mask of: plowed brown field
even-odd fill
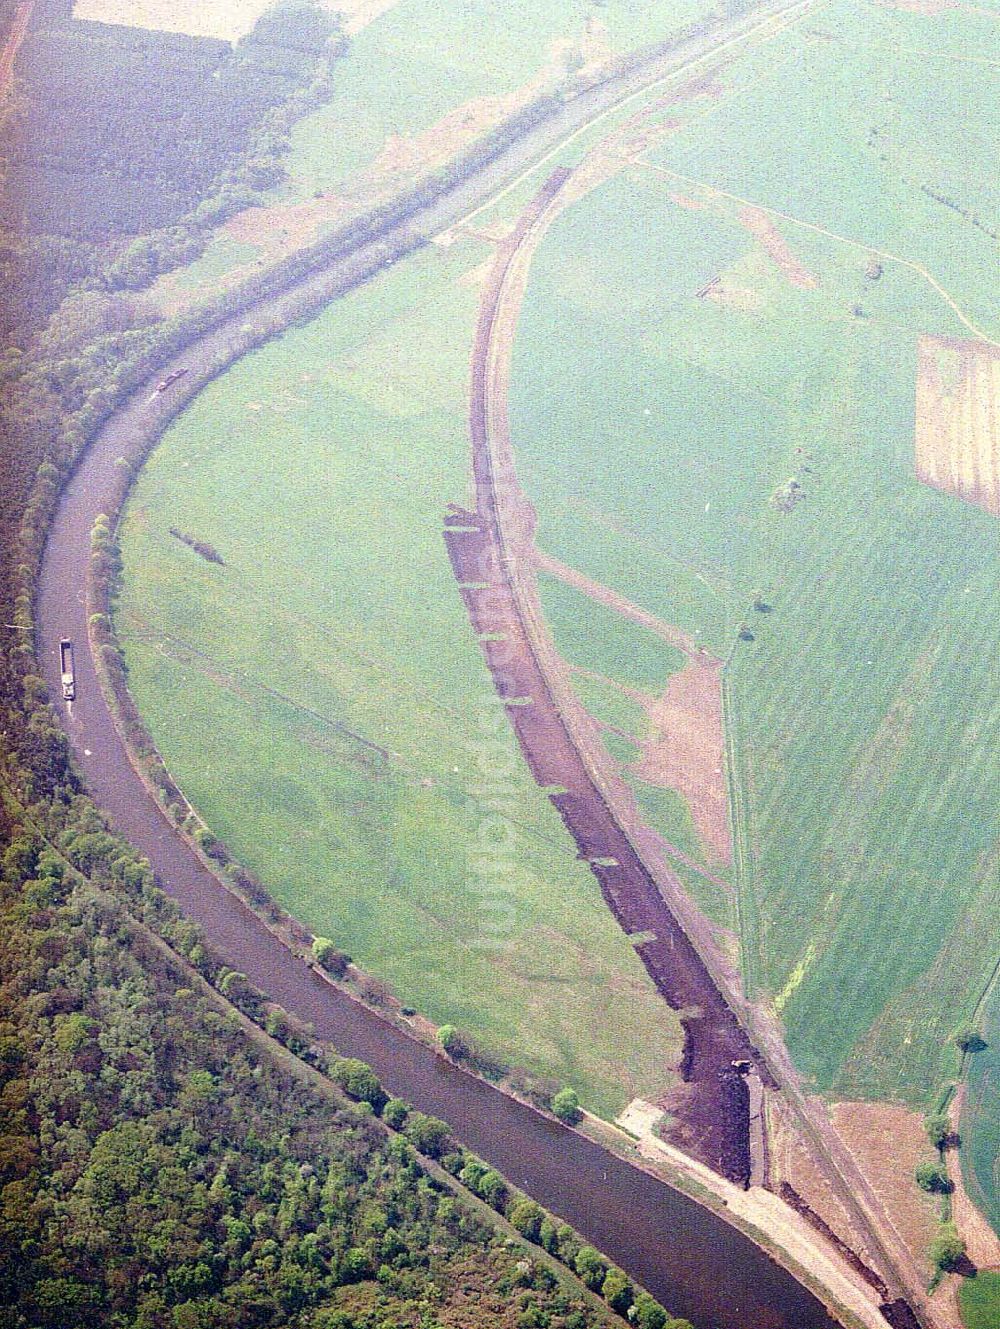
[[[915,444],[916,473],[920,480],[981,507],[992,514],[1000,517],[1000,348],[983,342],[925,335],[919,339],[916,397]]]

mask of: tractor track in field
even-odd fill
[[[745,999],[736,972],[717,947],[710,924],[692,902],[638,818],[632,796],[602,748],[596,727],[577,700],[542,615],[536,584],[535,515],[518,482],[506,408],[512,343],[534,248],[566,200],[559,197],[573,174],[562,168],[552,173],[498,250],[493,272],[483,292],[471,369],[470,430],[476,511],[454,507],[445,520],[444,539],[470,619],[531,771],[550,798],[598,880],[605,899],[626,934],[637,937],[636,950],[668,1005],[682,1013],[686,1044],[680,1069],[686,1090],[670,1107],[676,1118],[674,1142],[731,1179],[746,1179],[751,1166],[745,1081],[732,1085],[732,1061],[754,1060],[766,1087],[785,1096],[804,1136],[852,1219],[851,1242],[883,1278],[885,1319],[894,1326],[936,1325],[936,1314],[925,1302],[923,1276],[866,1178],[834,1130],[822,1102],[806,1094],[790,1060],[777,1020]]]

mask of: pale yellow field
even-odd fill
[[[949,492],[1000,517],[1000,349],[983,342],[928,336],[919,339],[916,397],[915,460],[919,480]]]
[[[261,14],[273,4],[275,0],[77,0],[72,11],[75,18],[234,41],[250,31]],[[344,15],[346,29],[350,32],[356,31],[391,6],[396,0],[322,0],[325,6]]]

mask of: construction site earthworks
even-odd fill
[[[511,346],[531,251],[557,213],[572,172],[560,168],[551,174],[499,248],[491,277],[483,291],[472,358],[470,408],[474,510],[452,504],[445,518],[444,538],[459,589],[494,682],[534,778],[558,810],[583,859],[597,878],[604,900],[637,951],[663,999],[679,1013],[685,1034],[678,1088],[663,1098],[665,1138],[721,1175],[744,1186],[769,1185],[795,1196],[789,1182],[770,1171],[763,1102],[795,1125],[799,1144],[840,1204],[849,1243],[818,1217],[819,1227],[880,1296],[891,1323],[910,1324],[907,1294],[920,1284],[909,1250],[882,1221],[880,1200],[834,1132],[825,1114],[803,1093],[775,1023],[762,1008],[751,1009],[713,927],[693,904],[637,811],[633,793],[603,745],[599,728],[581,705],[542,614],[537,587],[539,556],[535,546],[536,515],[519,484],[507,413]]]

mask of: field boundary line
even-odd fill
[[[720,53],[741,42],[764,35],[770,39],[779,35],[814,9],[827,4],[830,0],[803,0],[797,5],[768,13],[756,23],[713,47],[710,51],[665,74],[619,100],[591,120],[574,131],[488,200],[463,217],[457,225],[466,225],[484,211],[498,203],[509,193],[540,171],[560,153],[582,136],[635,101],[710,60],[717,58]],[[770,23],[775,26],[774,32],[768,35],[764,32]],[[445,231],[454,229],[446,226]]]
[[[819,224],[799,218],[766,204],[750,199],[704,181],[649,161],[640,155],[627,158],[633,165],[700,188],[710,195],[719,196],[760,211],[796,226],[806,229],[885,260],[910,269],[926,280],[950,307],[958,319],[979,340],[1000,349],[1000,341],[991,337],[968,317],[945,287],[920,262],[897,255],[861,241],[841,234]]]
[[[729,677],[725,668],[722,674],[722,692],[725,774],[729,797],[735,879],[733,892],[740,949],[743,981],[747,997],[752,1000],[760,985],[760,912],[756,892],[744,785],[741,770],[742,751],[738,714]]]
[[[984,66],[991,68],[1000,68],[1000,61],[978,57],[961,55],[956,53],[896,45],[890,45],[888,49],[903,53]]]

